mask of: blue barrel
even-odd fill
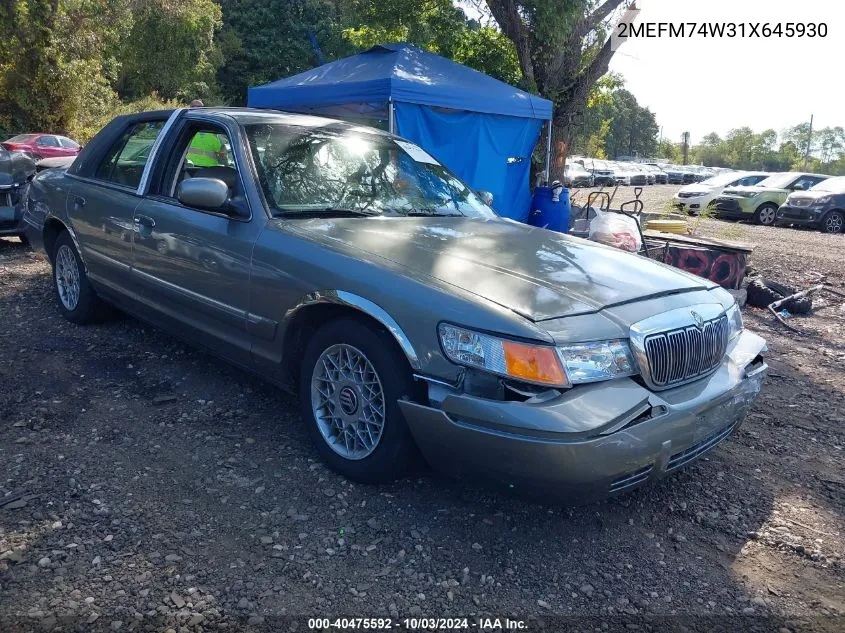
[[[559,188],[558,201],[553,200],[555,199],[553,187],[539,186],[535,188],[527,223],[531,225],[563,233],[567,233],[569,229],[570,215],[570,208],[569,188]]]

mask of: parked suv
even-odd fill
[[[795,172],[785,172],[772,175],[753,186],[727,188],[707,206],[720,218],[753,220],[756,224],[771,225],[775,222],[779,206],[784,203],[789,193],[793,191],[807,190],[831,176],[818,174]]]
[[[771,175],[764,172],[725,172],[711,177],[698,183],[684,186],[673,196],[673,206],[682,211],[695,215],[706,209],[710,203],[728,187],[753,186]]]
[[[807,191],[797,191],[789,194],[785,202],[778,210],[775,224],[780,225],[806,226],[819,229],[824,232],[839,234],[845,230],[845,177],[836,177],[822,181]]]

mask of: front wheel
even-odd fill
[[[413,398],[415,383],[405,360],[397,349],[394,341],[385,333],[354,319],[342,319],[330,322],[317,331],[306,348],[300,374],[300,403],[302,416],[318,452],[330,468],[350,479],[364,483],[384,483],[406,475],[418,461],[417,449],[398,404],[399,400]]]
[[[845,214],[841,211],[832,211],[826,214],[821,223],[821,230],[826,233],[837,234],[843,233],[843,229],[845,226]]]
[[[766,203],[757,208],[754,215],[754,219],[755,223],[760,225],[769,226],[773,224],[775,220],[777,211],[777,206],[770,203]]]

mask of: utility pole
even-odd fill
[[[813,129],[813,114],[811,114],[809,125],[808,136],[806,148],[804,158],[804,163],[803,167],[806,172],[811,146],[812,137]]]
[[[682,135],[682,148],[683,164],[686,165],[688,161],[689,144],[690,136],[690,132],[684,132]]]

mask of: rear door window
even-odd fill
[[[113,144],[96,170],[94,178],[135,189],[139,184],[152,147],[164,124],[164,120],[137,123],[127,128],[117,141]]]
[[[59,143],[56,137],[47,135],[48,136],[42,136],[37,139],[36,140],[35,144],[40,146],[55,147],[60,147]]]
[[[58,137],[60,143],[62,147],[66,148],[75,149],[79,148],[79,145],[74,141],[65,137]]]

